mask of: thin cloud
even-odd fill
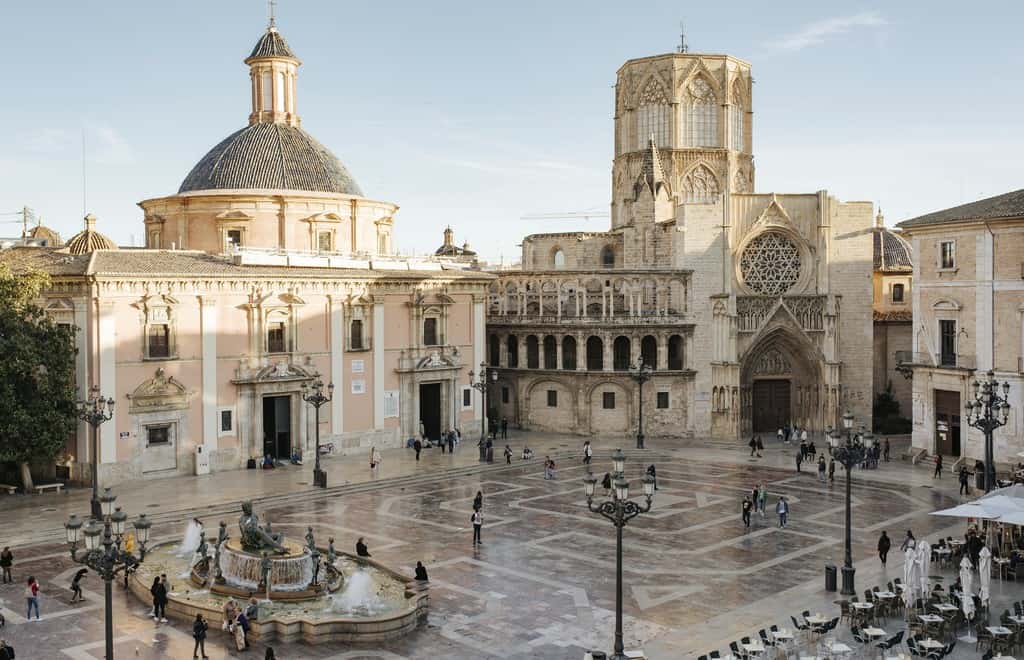
[[[806,48],[823,44],[831,37],[847,33],[858,28],[870,28],[879,27],[887,24],[886,20],[875,12],[867,12],[858,14],[827,19],[808,24],[797,31],[769,44],[776,49],[790,51],[798,51]]]
[[[57,157],[67,159],[81,159],[84,138],[87,161],[104,164],[122,164],[134,161],[134,152],[130,144],[115,128],[102,123],[86,122],[81,131],[74,131],[62,128],[45,127],[31,132],[25,136],[21,142],[22,149],[29,153],[45,157]]]

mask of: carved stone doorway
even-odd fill
[[[769,433],[773,434],[789,422],[791,406],[791,381],[787,379],[761,379],[753,382],[753,433]]]

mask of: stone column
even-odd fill
[[[344,379],[345,325],[344,305],[341,296],[330,296],[328,300],[330,334],[329,341],[331,381],[335,386],[335,395],[332,399],[330,408],[331,424],[331,434],[336,437],[344,433],[344,402],[346,393]]]
[[[612,371],[614,364],[614,353],[613,351],[614,337],[607,333],[603,333],[603,356],[604,360],[603,367],[603,371]]]
[[[556,335],[556,369],[562,370],[563,366],[563,353],[562,338],[563,337]]]
[[[576,371],[585,371],[587,367],[586,362],[586,341],[587,335],[580,333],[576,333]]]
[[[485,311],[483,298],[474,296],[473,301],[473,328],[472,332],[474,369],[479,369],[479,364],[484,363],[485,355],[484,351],[486,342],[485,331]],[[487,416],[483,406],[483,395],[473,389],[474,407],[477,419],[482,419]]]
[[[117,402],[114,419],[100,426],[99,464],[117,462],[118,418],[123,415],[124,406],[116,388],[116,353],[117,339],[115,315],[115,302],[97,301],[98,313],[99,384],[101,396],[112,398]]]
[[[385,322],[384,299],[383,295],[375,295],[373,309],[373,326],[372,330],[373,336],[372,350],[373,356],[373,422],[375,430],[383,428],[384,420],[383,411],[384,387],[384,326]]]
[[[90,353],[89,346],[88,303],[87,299],[76,299],[72,302],[74,306],[75,344],[77,352],[75,358],[75,373],[77,396],[78,400],[84,401],[88,399],[90,380],[88,360]],[[78,420],[77,431],[76,456],[80,465],[93,460],[91,456],[90,437],[91,429],[85,421]]]
[[[656,369],[660,371],[667,370],[668,368],[668,335],[664,332],[659,332],[657,335],[657,340],[658,352]]]
[[[215,300],[210,296],[199,296],[201,333],[202,427],[202,443],[206,448],[206,453],[215,452],[218,448],[217,379],[217,318]]]

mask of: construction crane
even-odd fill
[[[584,210],[582,211],[572,211],[553,213],[537,213],[525,214],[520,216],[520,220],[576,220],[581,219],[588,222],[591,218],[606,218],[610,217],[609,212],[605,211]]]

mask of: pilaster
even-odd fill
[[[217,391],[217,322],[215,300],[211,297],[199,297],[201,330],[202,410],[202,442],[210,452],[218,450]]]
[[[113,420],[100,426],[99,464],[117,462],[118,419],[125,407],[121,401],[116,388],[116,354],[117,336],[115,318],[115,303],[97,301],[98,315],[99,388],[102,396],[113,398],[116,402]]]
[[[345,325],[343,300],[339,297],[331,296],[329,300],[330,336],[330,359],[331,381],[335,386],[336,394],[331,402],[331,434],[340,436],[344,431],[344,421],[343,416],[345,395],[346,391],[344,380],[344,331]]]
[[[383,297],[378,296],[374,301],[373,308],[373,329],[373,417],[375,429],[381,429],[384,424],[384,330],[385,318]]]

